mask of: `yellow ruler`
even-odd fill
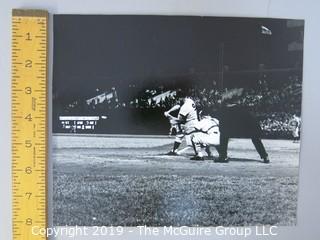
[[[47,239],[42,235],[37,235],[32,233],[32,229],[43,228],[47,226],[46,210],[47,206],[46,178],[47,156],[47,77],[48,15],[47,11],[37,10],[24,10],[14,9],[12,13],[12,167],[13,215],[13,240]]]

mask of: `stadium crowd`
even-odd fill
[[[237,97],[231,99],[235,104],[247,107],[257,116],[266,137],[279,138],[288,138],[291,134],[288,124],[294,113],[300,115],[301,91],[301,80],[296,76],[291,76],[280,85],[273,86],[265,80],[259,80],[255,86],[248,88],[235,88],[231,90],[238,92]],[[69,105],[63,111],[71,113],[77,112],[91,114],[98,114],[102,115],[115,114],[126,111],[138,111],[145,115],[152,110],[153,112],[160,113],[170,108],[177,103],[177,98],[176,93],[181,89],[166,89],[163,87],[156,87],[141,90],[137,96],[125,101],[121,101],[121,92],[118,92],[117,97],[108,100],[101,103],[81,104],[81,100],[76,101],[76,104]],[[224,102],[229,102],[228,98],[224,98],[230,90],[226,89],[220,91],[217,89],[194,86],[184,90],[187,96],[192,97],[195,101],[197,106],[202,109],[214,109]]]

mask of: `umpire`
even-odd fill
[[[216,117],[220,120],[220,137],[219,158],[214,162],[228,162],[228,146],[229,138],[251,138],[252,141],[256,149],[264,163],[269,163],[270,161],[267,153],[261,139],[262,134],[262,130],[255,116],[250,112],[248,108],[239,104],[235,103],[228,103],[224,102],[226,103],[221,104],[216,113]]]

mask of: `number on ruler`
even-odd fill
[[[26,120],[31,121],[32,121],[32,117],[31,114],[28,114],[25,118]]]
[[[31,148],[32,147],[32,143],[31,140],[25,140],[25,147],[27,148]]]
[[[31,192],[26,192],[25,194],[28,200],[29,200],[32,194]]]
[[[32,68],[32,61],[29,59],[25,61],[25,67],[28,68]]]
[[[32,225],[32,218],[27,218],[25,223],[27,224],[25,225]]]
[[[26,167],[25,171],[27,174],[31,174],[32,172],[32,168],[30,167]]]
[[[33,40],[31,38],[31,35],[29,31],[28,33],[26,33],[27,36],[25,40],[29,41]]]
[[[32,92],[32,88],[30,87],[26,87],[25,90],[25,94],[31,94]]]

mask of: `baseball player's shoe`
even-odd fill
[[[202,157],[197,155],[192,157],[191,156],[190,160],[203,161],[204,161],[204,157]]]
[[[178,153],[174,151],[169,151],[167,154],[167,155],[172,156],[178,156]]]
[[[270,162],[268,155],[267,157],[266,155],[263,159],[263,162],[267,164],[271,163]]]
[[[220,157],[216,159],[213,161],[216,163],[228,163],[229,162],[229,158],[227,157]]]

